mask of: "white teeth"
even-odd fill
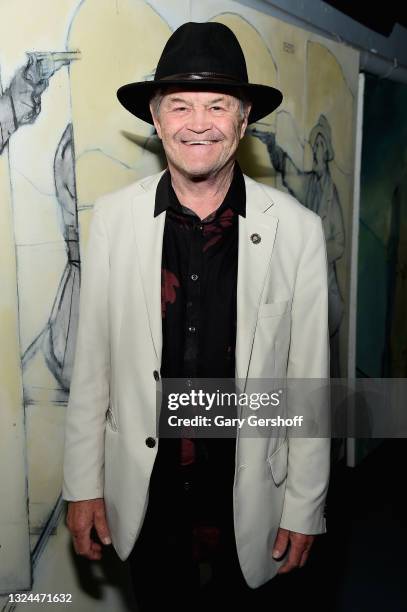
[[[195,144],[206,145],[211,144],[215,141],[206,140],[202,140],[204,141],[188,141],[184,144],[192,145],[190,144]]]

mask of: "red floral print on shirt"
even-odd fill
[[[180,283],[178,279],[175,274],[168,270],[163,268],[161,276],[161,304],[162,318],[165,318],[166,312],[166,308],[168,303],[174,303],[176,299],[176,288],[180,288]]]
[[[204,252],[209,248],[215,244],[221,239],[222,235],[224,229],[230,227],[232,224],[232,220],[234,213],[233,209],[228,208],[222,212],[218,218],[214,218],[214,221],[204,225],[203,234],[206,240],[206,242],[203,248]]]

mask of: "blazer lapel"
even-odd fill
[[[237,294],[237,319],[236,356],[236,378],[246,379],[248,371],[261,295],[270,263],[278,222],[278,218],[269,214],[263,214],[274,204],[260,186],[245,177],[247,198],[246,209],[246,218],[239,217],[238,277]]]
[[[158,364],[161,364],[162,340],[161,293],[161,270],[163,237],[166,213],[164,212],[154,218],[154,211],[155,197],[157,185],[163,172],[151,179],[147,179],[141,186],[144,192],[134,200],[133,207],[134,224],[139,264],[148,316],[151,335]]]

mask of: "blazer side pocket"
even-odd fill
[[[267,458],[271,472],[274,483],[278,486],[282,484],[285,479],[287,475],[288,461],[288,442],[286,438],[275,452]]]

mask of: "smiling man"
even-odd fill
[[[324,505],[329,475],[329,440],[287,437],[286,428],[274,428],[262,437],[157,439],[156,384],[166,379],[219,378],[227,379],[326,378],[329,372],[326,251],[320,218],[287,194],[259,184],[244,176],[236,161],[236,151],[248,125],[273,111],[283,98],[276,88],[249,83],[243,53],[233,32],[219,23],[186,23],[173,33],[161,54],[154,81],[127,84],[118,90],[119,101],[133,114],[154,125],[164,148],[169,168],[96,202],[83,272],[76,358],[66,422],[63,496],[69,503],[67,522],[77,553],[95,560],[102,558],[102,544],[113,544],[120,558],[130,562],[137,600],[142,610],[158,609],[157,589],[170,608],[196,610],[227,598],[238,610],[253,603],[262,609],[258,598],[274,576],[305,565],[315,534],[325,532]],[[203,587],[202,568],[210,568],[210,581]]]

